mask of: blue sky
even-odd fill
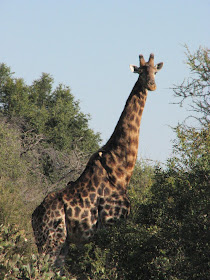
[[[190,0],[162,1],[152,0],[148,1],[134,0],[127,1],[121,0],[92,1],[54,0],[0,0],[0,32],[1,36],[0,51],[0,63],[4,62],[15,72],[15,76],[23,78],[29,84],[40,76],[42,72],[50,73],[54,78],[55,84],[62,83],[70,87],[75,98],[80,101],[80,106],[82,111],[91,115],[90,127],[96,132],[100,132],[104,143],[108,140],[116,124],[125,104],[127,98],[137,78],[129,69],[129,64],[138,64],[138,55],[142,53],[146,60],[152,51],[155,55],[155,63],[164,61],[164,68],[156,75],[157,88],[156,92],[149,92],[147,103],[143,115],[140,134],[139,157],[156,161],[165,162],[171,153],[172,141],[175,137],[170,127],[179,124],[188,114],[185,109],[172,104],[175,100],[171,88],[175,84],[180,84],[189,74],[189,70],[184,63],[185,57],[183,44],[187,44],[192,53],[201,46],[210,47],[210,0]]]

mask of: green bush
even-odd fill
[[[7,124],[2,120],[0,123],[0,194],[0,222],[7,223],[9,222],[12,223],[16,221],[19,214],[20,209],[24,208],[24,202],[22,199],[22,193],[24,193],[25,188],[28,184],[27,171],[26,163],[20,159],[21,146],[20,135],[17,130]]]
[[[51,279],[60,280],[64,280],[68,278],[62,277],[54,269],[48,255],[41,257],[37,255],[31,253],[30,245],[27,239],[24,230],[20,231],[14,226],[10,226],[0,225],[0,279],[4,279],[13,280],[20,279],[25,280],[40,279],[47,280]]]

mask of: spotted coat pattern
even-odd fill
[[[111,224],[117,219],[126,218],[130,211],[130,204],[126,192],[126,188],[130,180],[134,167],[136,161],[139,141],[139,132],[141,119],[147,96],[148,90],[152,91],[156,89],[155,79],[154,78],[157,71],[162,68],[162,62],[154,66],[154,56],[152,53],[148,62],[146,63],[142,55],[140,55],[140,67],[130,66],[132,71],[139,74],[138,79],[134,87],[129,96],[124,109],[113,133],[109,140],[104,146],[91,156],[84,171],[78,179],[74,182],[69,182],[67,186],[62,190],[48,194],[44,200],[35,210],[32,216],[32,225],[37,246],[40,253],[49,253],[56,263],[62,262],[65,258],[69,241],[80,245],[90,239],[98,229],[106,225]]]

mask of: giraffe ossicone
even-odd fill
[[[74,182],[69,182],[65,188],[59,191],[48,194],[43,201],[35,210],[32,215],[32,225],[36,243],[39,253],[44,254],[49,254],[57,266],[62,266],[68,251],[68,245],[70,242],[78,244],[82,244],[91,238],[97,230],[104,226],[112,224],[116,219],[126,218],[130,211],[130,203],[126,191],[128,185],[133,171],[137,156],[139,139],[139,132],[142,114],[145,104],[147,98],[148,90],[152,91],[156,89],[155,79],[155,75],[162,67],[164,63],[160,63],[154,66],[154,56],[152,53],[147,63],[142,55],[139,56],[140,66],[132,66],[131,70],[139,75],[137,80],[128,98],[123,111],[111,137],[104,146],[92,155],[87,164],[85,169],[78,179]]]

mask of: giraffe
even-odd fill
[[[71,242],[79,245],[89,240],[97,230],[104,226],[113,224],[115,220],[127,217],[130,211],[130,203],[126,191],[129,182],[133,171],[137,156],[139,137],[140,123],[148,92],[156,90],[155,77],[156,73],[162,68],[163,62],[154,65],[154,55],[150,54],[148,62],[145,62],[143,55],[139,55],[140,67],[129,65],[132,72],[139,74],[138,78],[128,98],[123,111],[112,135],[105,145],[91,156],[83,172],[75,182],[69,182],[65,188],[59,191],[48,194],[43,201],[35,210],[32,215],[32,225],[34,233],[36,245],[40,254],[49,254],[56,266],[60,267],[64,264],[66,255],[68,251],[68,244]]]

